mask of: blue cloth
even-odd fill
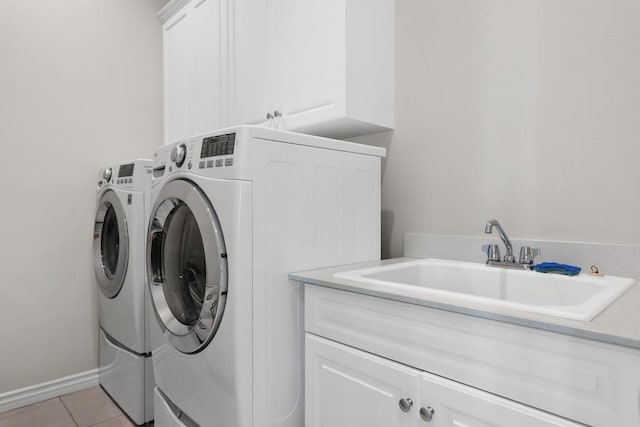
[[[565,275],[572,276],[579,274],[582,269],[579,267],[551,262],[545,262],[534,266],[534,270],[538,272],[545,273],[552,273],[561,274]]]

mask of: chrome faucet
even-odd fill
[[[491,219],[486,223],[485,228],[485,234],[491,234],[494,227],[498,230],[498,233],[506,248],[506,254],[504,257],[504,262],[508,262],[515,263],[515,258],[513,254],[513,250],[512,245],[506,233],[500,224],[496,219]]]
[[[511,242],[499,222],[494,219],[490,219],[485,226],[485,233],[490,235],[495,227],[498,231],[498,233],[506,248],[506,254],[501,262],[500,258],[498,245],[494,244],[488,245],[483,245],[483,249],[487,254],[488,258],[486,263],[491,266],[521,269],[533,269],[534,257],[540,254],[540,249],[524,246],[520,248],[520,257],[519,262],[516,262]]]

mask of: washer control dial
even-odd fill
[[[112,168],[105,168],[103,172],[103,178],[106,182],[110,182],[112,176],[113,170],[112,172]]]
[[[170,157],[173,162],[180,168],[183,164],[185,160],[186,156],[187,148],[185,144],[181,144],[176,146],[172,149]]]

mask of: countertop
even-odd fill
[[[488,304],[474,303],[450,297],[433,296],[428,299],[419,299],[400,292],[390,292],[382,287],[334,277],[335,273],[392,264],[412,260],[416,258],[395,258],[387,260],[381,260],[292,273],[288,274],[290,279],[312,285],[322,286],[377,297],[493,320],[602,342],[640,349],[640,285],[636,283],[591,321],[580,321],[504,308],[493,307]]]

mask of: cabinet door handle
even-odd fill
[[[408,398],[404,398],[399,400],[399,406],[402,411],[406,413],[407,411],[408,413],[413,405],[413,403],[412,399]]]
[[[419,412],[421,417],[423,421],[428,422],[432,420],[435,410],[431,407],[422,407]]]

